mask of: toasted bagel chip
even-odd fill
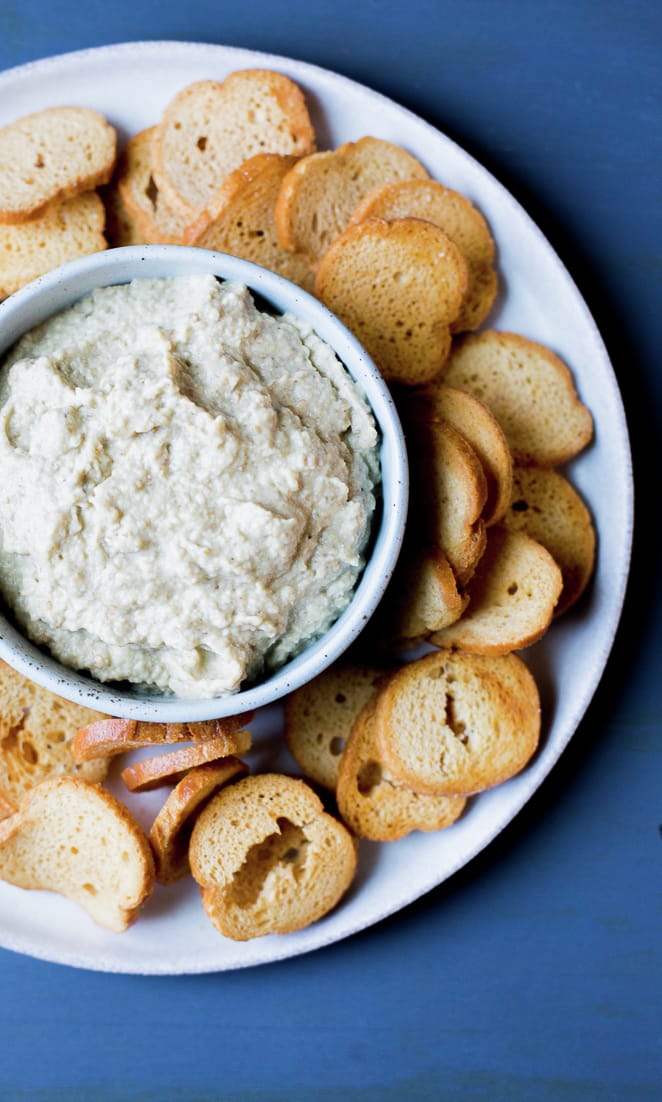
[[[470,334],[457,341],[444,370],[444,382],[474,394],[490,408],[503,430],[516,464],[555,467],[571,459],[587,446],[594,434],[591,413],[579,398],[571,372],[565,363],[546,346],[517,334],[490,329],[477,334]]]
[[[302,91],[292,80],[283,74],[266,69],[236,70],[222,81],[202,80],[186,86],[168,104],[157,126],[154,142],[153,172],[156,183],[169,206],[190,221],[209,207],[222,180],[250,157],[263,152],[301,157],[315,150],[315,135]]]
[[[502,526],[494,526],[488,530],[486,549],[468,586],[468,604],[462,616],[455,623],[429,636],[430,642],[443,647],[454,646],[474,654],[505,654],[531,645],[539,640],[550,625],[563,585],[561,571],[552,556],[539,542],[519,531],[512,531]]]
[[[466,804],[465,796],[441,796],[420,794],[395,779],[388,771],[381,760],[375,737],[374,724],[377,693],[356,718],[340,762],[337,790],[338,807],[343,820],[356,835],[374,841],[395,841],[417,830],[429,832],[439,830],[449,826],[459,818]]]
[[[275,210],[276,226],[280,242],[285,249],[303,255],[315,270],[322,256],[331,243],[347,228],[353,211],[363,196],[378,185],[393,180],[428,177],[427,171],[421,163],[401,146],[373,136],[366,136],[355,142],[346,142],[334,150],[314,153],[300,160],[283,179]]]
[[[51,203],[68,199],[109,182],[115,165],[117,140],[115,130],[99,112],[84,107],[62,106],[44,109],[22,117],[0,129],[0,224],[14,225],[27,222],[43,214]]]
[[[520,656],[513,654],[498,656],[473,655],[445,649],[412,661],[392,676],[379,694],[374,719],[379,758],[393,776],[416,791],[433,795],[470,795],[491,788],[515,775],[528,763],[537,747],[540,734],[540,702],[536,683]]]
[[[281,275],[307,290],[312,291],[314,278],[308,262],[302,255],[285,250],[279,242],[275,228],[274,210],[282,179],[298,158],[283,155],[263,153],[250,158],[225,179],[209,206],[185,231],[184,238],[186,244],[215,250],[249,260]]]
[[[107,185],[97,190],[105,211],[105,221],[104,236],[109,247],[113,248],[147,243],[146,237],[136,219],[126,206],[119,190],[116,175]]]
[[[596,534],[588,507],[577,490],[565,476],[558,471],[528,467],[515,467],[510,507],[503,519],[504,526],[511,530],[524,532],[535,539],[549,551],[561,570],[563,581],[562,590],[553,615],[558,616],[573,606],[584,592],[593,573],[596,555]]]
[[[486,531],[483,513],[487,496],[487,483],[482,465],[475,452],[464,436],[448,422],[420,422],[415,439],[411,441],[412,490],[411,525],[418,531],[421,542],[438,548],[449,562],[459,586],[463,587],[472,575],[485,549]]]
[[[467,602],[466,596],[459,591],[455,574],[445,554],[437,547],[424,547],[414,550],[407,548],[402,554],[388,588],[375,616],[376,633],[379,641],[387,647],[410,647],[417,642],[425,640],[430,634],[454,623],[462,614]]]
[[[108,245],[104,234],[105,214],[103,203],[96,191],[87,191],[78,195],[54,202],[46,207],[40,215],[17,225],[3,225],[0,221],[0,299],[9,296],[28,283],[65,262],[105,250]]]
[[[146,243],[182,244],[187,220],[181,213],[169,207],[155,182],[153,172],[153,150],[156,127],[150,127],[131,137],[120,158],[117,176],[117,185],[125,207],[136,223]]]
[[[462,434],[473,449],[481,463],[485,474],[487,494],[482,516],[484,523],[488,526],[497,522],[504,516],[511,502],[513,477],[513,466],[511,452],[505,435],[498,422],[488,407],[473,394],[440,382],[433,382],[427,386],[411,392],[407,395],[407,412],[411,421],[411,432],[415,433],[422,419],[436,420],[449,423]]]
[[[345,825],[324,811],[320,799],[304,781],[279,774],[263,774],[242,778],[216,794],[197,818],[193,831],[189,851],[192,874],[200,886],[203,906],[212,924],[224,935],[239,941],[270,934],[285,934],[309,926],[331,910],[350,886],[356,871],[357,857],[355,843]]]
[[[466,290],[468,274],[465,260],[455,243],[437,226],[419,219],[409,218],[388,221],[374,218],[352,225],[333,241],[321,259],[316,277],[315,293],[347,326],[367,349],[386,381],[406,385],[421,385],[440,375],[451,349],[450,325],[457,317]]]
[[[79,777],[61,776],[42,781],[22,797],[17,813],[0,822],[0,878],[21,888],[57,892],[82,906],[96,923],[116,933],[120,933],[135,921],[140,909],[152,893],[155,880],[154,861],[148,839],[128,809],[102,786]]]
[[[217,761],[211,761],[193,768],[185,774],[170,793],[152,825],[149,836],[155,859],[157,881],[163,883],[173,883],[189,873],[188,847],[196,813],[214,793],[226,784],[248,772],[248,766],[238,758],[231,756]]]
[[[221,736],[186,746],[180,749],[138,761],[124,769],[121,774],[122,779],[127,788],[133,792],[142,792],[178,782],[193,768],[211,761],[215,761],[246,752],[250,749],[252,742],[251,733],[245,729],[234,732],[227,732]]]
[[[4,819],[13,814],[17,811],[17,807],[4,793],[0,792],[0,820]]]
[[[0,818],[16,809],[24,793],[49,776],[71,774],[96,782],[105,779],[108,765],[106,754],[86,763],[77,763],[72,756],[72,743],[79,728],[85,723],[104,721],[98,712],[62,698],[39,686],[0,659]]]
[[[375,686],[388,675],[383,668],[340,661],[288,696],[285,702],[285,737],[291,754],[306,776],[324,788],[335,791],[341,755],[355,718],[374,691]]]
[[[106,758],[148,745],[161,745],[174,743],[208,741],[231,735],[252,719],[254,712],[250,712],[220,719],[187,723],[160,723],[111,718],[96,721],[77,731],[72,746],[74,761],[81,763],[100,757]]]
[[[467,262],[468,272],[467,290],[459,313],[451,327],[454,332],[478,329],[489,314],[497,294],[498,280],[494,265],[495,245],[488,225],[482,213],[463,195],[431,179],[408,179],[388,182],[366,194],[352,214],[349,224],[373,217],[388,219],[414,217],[429,221],[441,227],[457,245]]]

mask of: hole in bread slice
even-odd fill
[[[381,764],[375,760],[369,760],[362,765],[357,775],[357,790],[362,795],[369,795],[382,781],[382,777],[383,773]]]
[[[244,861],[233,877],[226,893],[226,902],[242,908],[248,908],[253,906],[262,892],[269,874],[280,866],[286,865],[290,867],[295,880],[299,879],[305,864],[309,842],[304,830],[285,817],[279,817],[276,821],[278,830],[252,846],[247,852]]]
[[[468,735],[465,722],[457,716],[455,698],[451,693],[447,693],[445,704],[445,723],[455,737],[464,745],[468,745]]]

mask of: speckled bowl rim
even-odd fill
[[[143,693],[137,690],[112,687],[64,666],[25,638],[9,620],[0,613],[0,657],[31,680],[58,695],[102,712],[131,719],[161,722],[197,721],[241,713],[274,703],[327,668],[355,641],[377,608],[392,575],[401,548],[407,516],[409,480],[404,436],[391,394],[370,357],[349,330],[314,297],[282,277],[252,263],[214,251],[174,245],[144,245],[112,249],[71,261],[44,275],[0,303],[0,358],[27,331],[97,287],[128,282],[132,279],[210,273],[222,279],[243,282],[279,312],[290,312],[308,323],[333,349],[363,390],[371,406],[381,434],[381,514],[369,558],[349,606],[323,636],[265,680],[236,693],[207,700]]]

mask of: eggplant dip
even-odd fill
[[[307,325],[288,315],[276,317],[257,309],[246,287],[204,276],[138,280],[97,290],[24,336],[12,350],[0,369],[0,590],[21,629],[63,663],[105,681],[121,681],[185,697],[207,698],[237,690],[243,682],[280,666],[326,630],[348,604],[363,567],[379,479],[378,434],[366,399],[334,353]]]

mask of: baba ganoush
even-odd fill
[[[207,698],[237,690],[244,681],[281,665],[329,627],[349,602],[363,566],[379,478],[378,433],[365,397],[330,348],[298,319],[259,311],[246,287],[209,276],[150,279],[99,289],[23,337],[5,360],[0,373],[0,589],[22,630],[63,663],[105,681],[123,681],[181,696]]]

